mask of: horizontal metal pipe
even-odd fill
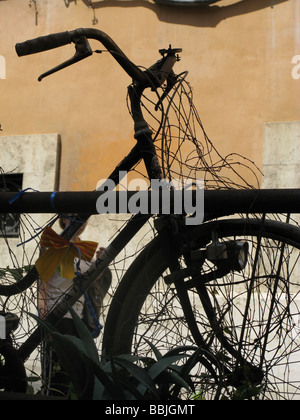
[[[135,203],[137,208],[138,191],[119,191],[110,192],[96,191],[90,192],[80,191],[78,192],[26,192],[19,194],[11,192],[0,192],[0,213],[77,213],[81,214],[124,213],[134,213],[130,204]],[[209,190],[198,196],[196,191],[192,191],[188,197],[194,207],[203,205],[205,214],[218,213],[224,214],[233,213],[300,213],[300,189],[264,189],[260,190]],[[157,214],[153,210],[154,201],[158,199],[160,207],[165,197],[165,191],[160,191],[154,196],[151,191],[139,192],[142,201],[144,200],[142,207],[148,213]],[[178,192],[169,191],[170,207],[170,212],[174,212],[174,201],[175,193],[178,201]],[[115,199],[115,208],[111,212],[109,205],[105,209],[104,200],[109,195],[112,204]],[[183,209],[187,198],[182,194]]]

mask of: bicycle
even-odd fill
[[[187,224],[194,216],[190,214],[158,214],[154,222],[157,235],[141,252],[126,272],[113,296],[105,323],[102,350],[104,355],[133,353],[147,355],[150,350],[145,337],[163,351],[182,345],[196,346],[202,350],[193,366],[196,387],[208,400],[228,397],[242,386],[259,388],[258,399],[288,399],[299,398],[300,381],[290,373],[291,367],[299,363],[300,342],[297,327],[299,312],[299,276],[297,272],[300,244],[300,229],[291,223],[289,214],[285,221],[269,219],[264,208],[256,209],[251,205],[238,216],[240,202],[232,202],[230,210],[217,207],[205,212],[203,223],[196,225]],[[41,52],[71,43],[75,44],[76,52],[73,58],[41,75],[39,80],[93,54],[88,39],[100,41],[132,79],[132,83],[128,88],[128,106],[134,122],[136,145],[107,179],[118,185],[121,181],[120,176],[135,168],[139,161],[144,161],[148,180],[179,177],[196,179],[200,171],[204,176],[206,188],[210,190],[217,189],[215,196],[218,204],[218,193],[240,187],[247,190],[252,187],[243,179],[243,187],[220,173],[222,168],[231,169],[230,160],[219,156],[216,164],[209,161],[210,152],[215,151],[205,132],[192,102],[189,86],[186,82],[186,71],[177,76],[172,69],[179,59],[180,49],[169,48],[160,51],[162,58],[148,69],[142,70],[130,61],[113,40],[104,33],[95,29],[79,29],[46,36],[15,45],[19,56]],[[82,294],[82,287],[87,289],[113,261],[125,246],[150,219],[153,215],[138,213],[131,218],[87,272],[78,276],[76,284],[47,317],[47,321],[55,325]],[[0,296],[11,296],[27,289],[39,276],[33,267],[22,280],[12,285],[0,285]],[[24,362],[41,341],[43,329],[39,326],[14,353],[17,359]],[[145,120],[144,91],[149,87],[157,97],[153,108],[163,111],[161,119],[149,114],[159,127],[154,131]],[[77,207],[73,223],[61,236],[71,238],[95,210],[79,212]],[[169,140],[180,144],[184,141],[180,133],[194,145],[194,151],[189,149],[184,170],[179,165],[180,149],[175,149]],[[198,124],[201,128],[206,143],[200,144],[194,134],[194,127]],[[14,382],[24,391],[24,371],[21,366],[20,380]],[[169,120],[169,113],[176,113],[178,124],[173,126]],[[60,207],[52,195],[51,207],[56,209]],[[184,113],[183,100],[189,105],[189,111]],[[161,140],[161,151],[157,151],[157,141]],[[172,397],[179,397],[175,386]],[[163,102],[167,100],[167,111],[163,110]],[[180,91],[179,102],[175,98]]]

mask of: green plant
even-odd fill
[[[155,357],[141,357],[130,355],[123,355],[111,357],[104,357],[100,362],[97,348],[89,330],[78,316],[70,309],[79,334],[80,338],[68,335],[62,335],[46,322],[34,316],[51,336],[53,346],[59,358],[64,371],[69,375],[72,386],[72,398],[82,400],[109,400],[113,399],[124,400],[166,400],[178,398],[179,391],[183,389],[189,392],[194,392],[193,384],[189,372],[193,365],[192,361],[199,350],[194,348],[192,356],[187,355],[186,350],[191,350],[191,347],[179,347],[163,355],[148,341]],[[184,359],[184,363],[179,367],[178,362]]]
[[[71,383],[71,388],[68,397],[73,399],[84,400],[171,400],[180,399],[181,393],[195,401],[205,400],[205,392],[198,386],[203,376],[193,376],[191,373],[196,364],[200,362],[207,368],[206,379],[210,382],[214,382],[217,388],[216,399],[245,400],[256,398],[261,391],[261,387],[246,380],[226,394],[220,392],[224,384],[220,374],[212,367],[218,360],[209,361],[213,356],[203,349],[192,346],[182,346],[173,349],[163,355],[149,340],[147,343],[154,357],[142,357],[133,355],[103,356],[101,360],[94,340],[89,330],[81,319],[76,315],[74,311],[70,308],[80,338],[69,335],[63,335],[50,325],[33,315],[51,337],[53,346],[59,358],[63,369],[69,376]]]

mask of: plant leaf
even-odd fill
[[[186,356],[183,355],[177,355],[173,356],[165,356],[163,357],[159,360],[152,366],[148,369],[148,374],[152,377],[150,378],[154,379],[163,371],[182,358]]]
[[[155,355],[158,361],[159,360],[164,356],[160,353],[160,352],[149,340],[145,339],[145,340],[147,343],[151,348]]]
[[[91,333],[85,324],[79,317],[76,313],[72,308],[70,308],[70,312],[72,316],[74,322],[80,338],[82,341],[83,347],[85,351],[85,354],[95,362],[99,362],[99,358],[97,348],[94,340]]]
[[[124,358],[119,357],[115,357],[117,358],[114,358],[114,362],[118,364],[124,368],[142,385],[151,391],[153,395],[158,399],[158,395],[156,389],[155,384],[149,373],[140,367],[130,362]],[[137,388],[138,390],[142,387],[138,386]]]
[[[64,369],[69,376],[73,385],[78,398],[83,400],[92,399],[94,386],[94,374],[89,363],[86,363],[86,359],[78,349],[73,339],[77,337],[70,336],[61,334],[57,332],[52,332],[52,342],[59,359]]]

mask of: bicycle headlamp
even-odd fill
[[[231,241],[219,242],[221,241],[214,242],[207,246],[206,253],[207,259],[214,263],[218,266],[227,266],[229,270],[240,271],[244,269],[247,263],[248,249],[249,247],[246,241],[237,241]]]
[[[248,253],[249,245],[248,247],[248,242],[244,241],[233,241],[229,246],[228,258],[232,259],[233,263],[233,269],[239,271],[243,270],[245,268],[247,261]]]

